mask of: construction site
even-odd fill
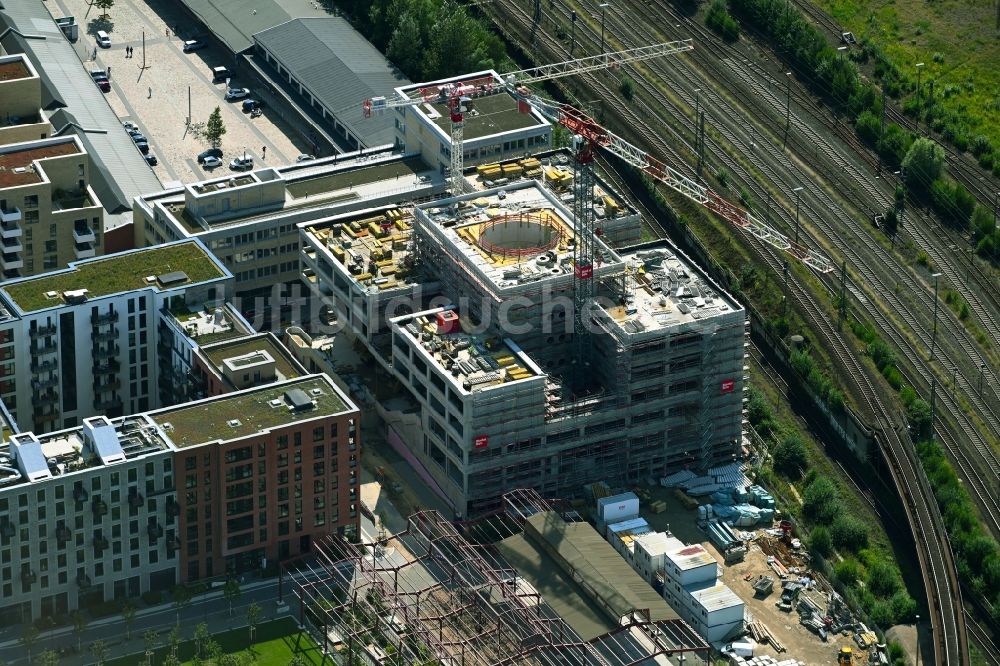
[[[500,512],[459,528],[436,512],[421,512],[409,517],[406,531],[392,535],[382,534],[376,543],[354,545],[334,538],[316,544],[319,558],[287,567],[294,613],[322,637],[323,647],[348,663],[445,663],[466,666],[529,664],[544,666],[620,666],[644,664],[707,664],[709,647],[642,579],[635,575],[607,543],[572,511],[542,499],[536,492],[520,490],[506,495]]]

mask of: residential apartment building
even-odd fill
[[[102,416],[86,418],[79,427],[42,434],[21,432],[0,446],[0,626],[61,614],[106,600],[134,597],[149,590],[167,591],[180,582],[244,570],[309,550],[314,540],[331,533],[354,533],[359,527],[356,503],[358,462],[357,407],[324,375],[308,375],[294,380],[245,390],[164,410],[112,419]]]
[[[105,211],[89,182],[91,165],[90,158],[79,138],[71,135],[28,141],[0,146],[0,242],[2,246],[0,265],[5,281],[56,269],[77,260],[93,257],[101,253]]]
[[[172,398],[169,391],[160,396],[160,374],[177,365],[174,350],[192,344],[184,341],[191,335],[181,320],[196,326],[206,308],[213,311],[232,293],[232,275],[196,240],[190,240],[73,263],[69,268],[35,277],[11,281],[0,288],[0,397],[22,429],[42,433],[78,426],[84,418],[101,414],[113,417],[150,410]],[[209,330],[215,333],[244,333],[248,327],[236,329],[228,324],[235,318],[231,316]]]
[[[276,285],[297,281],[300,275],[298,224],[343,212],[396,201],[405,201],[443,191],[445,182],[417,158],[383,150],[363,155],[358,153],[218,178],[187,185],[182,188],[135,199],[134,210],[135,247],[147,246],[184,238],[199,238],[234,275],[236,292],[242,300],[241,311],[253,310],[252,297],[269,296]]]
[[[325,375],[309,375],[300,378],[222,395],[154,412],[150,416],[175,446],[180,523],[178,531],[184,544],[179,561],[181,581],[189,581],[230,571],[244,571],[309,551],[314,540],[330,533],[356,533],[359,528],[358,500],[361,450],[357,406]]]
[[[0,145],[25,142],[49,137],[53,131],[42,111],[40,77],[29,59],[22,54],[0,55]]]
[[[286,347],[271,333],[267,332],[205,345],[197,349],[193,380],[201,387],[202,397],[215,396],[264,384],[286,381],[307,374],[305,369]]]

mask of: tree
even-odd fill
[[[824,476],[818,476],[807,487],[803,495],[803,513],[814,522],[821,525],[829,525],[837,515],[840,509],[839,499],[836,488],[832,481]]]
[[[92,4],[98,8],[102,11],[101,18],[106,19],[108,15],[108,11],[114,6],[116,0],[93,0]]]
[[[77,650],[82,651],[82,634],[84,633],[87,623],[87,619],[83,613],[79,610],[75,610],[71,615],[73,626],[73,632],[76,636],[78,641]]]
[[[295,654],[288,663],[288,666],[306,666],[306,662],[300,654]]]
[[[830,529],[833,543],[838,550],[843,551],[858,552],[867,546],[869,534],[866,523],[852,515],[842,514],[835,519]]]
[[[927,402],[921,399],[914,399],[907,406],[907,416],[911,427],[917,439],[923,439],[929,436],[932,428],[932,416],[930,406]]]
[[[136,608],[130,604],[126,603],[122,608],[121,613],[122,619],[126,626],[127,634],[127,640],[131,640],[131,629],[136,617]]]
[[[220,148],[222,137],[226,134],[227,130],[221,115],[221,110],[218,105],[211,113],[205,126],[204,135],[206,139],[210,144],[212,148]]]
[[[945,154],[940,145],[929,139],[921,137],[914,141],[907,152],[902,162],[908,184],[914,191],[923,192],[929,191],[932,183],[940,177],[945,161]]]
[[[226,583],[223,590],[225,600],[228,602],[229,610],[229,615],[232,616],[233,604],[241,597],[241,591],[239,582],[235,576],[231,576]]]
[[[205,651],[208,660],[217,665],[222,655],[222,649],[220,644],[213,638],[208,638],[205,644]]]
[[[725,0],[714,0],[706,15],[705,21],[707,26],[722,36],[725,41],[730,42],[734,42],[738,40],[740,31],[739,23],[730,15],[727,9]]]
[[[159,640],[159,634],[156,630],[150,629],[143,633],[143,639],[147,666],[152,666],[152,659],[154,652]]]
[[[194,638],[196,645],[196,654],[201,658],[205,657],[203,650],[207,641],[210,637],[207,623],[203,622],[197,625],[194,634]]]
[[[802,472],[806,467],[808,462],[805,442],[797,434],[791,434],[785,438],[783,442],[776,447],[773,456],[775,469],[794,481],[800,478]]]
[[[163,666],[181,666],[181,662],[177,656],[173,654],[168,654],[165,658],[163,662]]]
[[[421,65],[425,50],[425,41],[418,21],[412,10],[407,10],[401,17],[388,44],[386,56],[409,77],[417,77],[421,72]]]
[[[176,657],[181,641],[179,625],[172,627],[168,635],[167,640],[169,647],[170,654]]]
[[[90,652],[96,663],[96,666],[103,666],[109,655],[109,649],[104,640],[99,639],[94,641],[90,645]]]
[[[822,557],[828,557],[832,551],[832,543],[829,530],[825,527],[819,526],[813,529],[810,533],[809,540],[809,545],[812,552]]]
[[[634,98],[635,90],[635,85],[631,78],[627,76],[622,76],[619,87],[619,91],[626,100],[630,101]]]
[[[20,641],[28,654],[28,659],[30,663],[32,659],[32,650],[38,639],[39,631],[34,625],[29,623],[25,627],[20,638]]]
[[[261,607],[255,602],[251,602],[247,608],[247,620],[249,631],[250,645],[253,645],[256,627],[260,620],[261,619],[262,611]]]
[[[867,144],[871,146],[877,145],[881,129],[880,120],[871,110],[866,109],[856,117],[855,129],[859,137]]]
[[[176,585],[172,591],[173,600],[176,616],[176,625],[179,627],[180,622],[179,617],[181,610],[188,607],[191,602],[191,594],[189,589],[183,585]]]
[[[44,650],[39,656],[38,662],[39,666],[56,666],[59,661],[59,654],[52,650]]]

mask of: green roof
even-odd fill
[[[81,262],[72,268],[9,284],[2,288],[23,313],[63,305],[62,292],[71,290],[88,289],[88,299],[139,289],[150,285],[144,279],[148,276],[159,276],[174,272],[183,272],[188,279],[169,285],[193,284],[221,277],[223,273],[213,259],[194,240],[108,256]],[[45,294],[51,291],[57,292],[57,298],[48,298]]]
[[[264,350],[274,358],[276,370],[286,379],[293,379],[299,377],[302,373],[296,366],[288,351],[269,334],[261,334],[256,336],[240,338],[212,345],[208,347],[202,346],[202,351],[216,368],[220,367],[225,359],[245,355],[260,350]]]
[[[478,113],[477,115],[465,114],[464,123],[464,139],[469,140],[491,135],[533,127],[543,124],[533,113],[520,113],[516,99],[507,94],[498,94],[474,99],[474,108]],[[446,104],[431,104],[441,115],[432,121],[449,136],[451,131],[450,113]]]
[[[169,423],[171,427],[166,432],[175,445],[182,448],[219,440],[226,441],[256,434],[293,423],[339,414],[347,410],[347,406],[334,389],[322,376],[311,376],[306,378],[227,395],[157,412],[150,416],[159,426]],[[302,390],[317,403],[313,408],[297,412],[292,412],[284,398],[285,393],[297,388]],[[282,400],[282,405],[275,407],[269,404],[274,399]],[[312,395],[312,389],[321,389],[322,395]],[[234,420],[240,422],[236,427],[229,424]]]
[[[348,169],[328,175],[296,180],[287,185],[287,191],[293,198],[302,198],[346,188],[365,185],[430,170],[428,166],[419,158],[409,158],[404,160],[394,160],[380,164]]]

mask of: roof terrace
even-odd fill
[[[149,287],[170,288],[212,280],[226,275],[216,260],[206,253],[200,243],[190,240],[72,263],[70,268],[12,282],[1,288],[18,308],[25,313],[63,305],[78,297],[93,298]]]
[[[246,390],[154,412],[149,415],[163,430],[177,448],[184,448],[219,441],[230,441],[266,432],[272,429],[314,419],[336,415],[355,408],[324,375],[311,375],[295,380]]]
[[[31,77],[32,73],[21,58],[0,58],[0,82],[22,79]]]
[[[249,355],[264,353],[274,361],[277,374],[277,381],[283,381],[297,378],[305,374],[304,370],[283,345],[270,333],[264,333],[201,346],[201,352],[215,368],[221,371],[226,360],[242,359],[235,365],[246,365],[253,362],[245,360],[255,358]]]
[[[4,188],[34,184],[44,181],[43,177],[36,166],[35,161],[80,153],[81,151],[74,139],[70,138],[47,140],[43,142],[33,142],[22,144],[13,144],[0,148],[0,188]]]

